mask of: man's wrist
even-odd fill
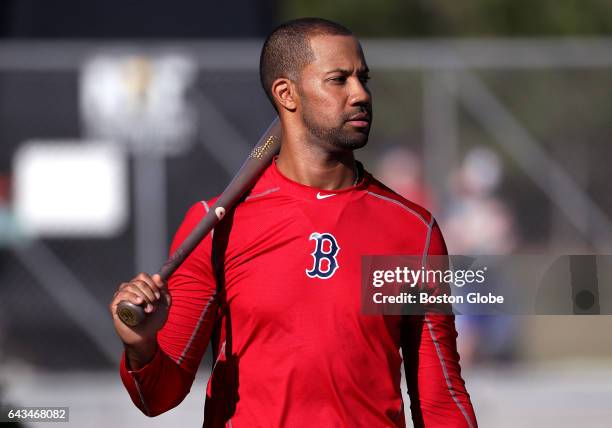
[[[129,345],[125,344],[126,362],[130,371],[135,371],[140,369],[152,361],[157,351],[158,344],[156,339],[155,339],[135,345]]]

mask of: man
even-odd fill
[[[400,388],[400,370],[403,356],[414,424],[418,427],[477,427],[473,410],[460,373],[455,341],[454,319],[450,316],[400,316],[362,315],[360,305],[360,256],[366,254],[447,254],[439,228],[428,211],[398,196],[378,182],[355,161],[352,151],[366,145],[372,119],[372,99],[367,85],[368,69],[359,42],[348,29],[324,19],[305,18],[281,25],[265,40],[259,68],[264,89],[279,114],[283,134],[281,151],[242,203],[203,241],[169,280],[168,290],[158,277],[143,273],[119,287],[110,307],[126,350],[121,365],[121,377],[136,406],[151,417],[178,405],[188,392],[209,340],[217,356],[207,388],[204,425],[236,427],[363,427],[406,426]],[[116,304],[122,300],[145,305],[149,320],[135,329],[123,325],[115,314]],[[193,204],[176,234],[170,252],[174,251],[215,200]]]

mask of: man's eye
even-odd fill
[[[346,81],[346,77],[340,76],[336,76],[338,77],[334,77],[330,78],[330,80],[336,83],[344,83]]]
[[[371,78],[370,76],[362,76],[361,75],[360,80],[362,83],[367,83]]]

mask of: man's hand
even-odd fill
[[[171,303],[171,298],[166,285],[158,274],[150,276],[146,273],[142,272],[130,281],[120,284],[109,306],[114,322],[114,326],[126,349],[126,354],[130,368],[135,371],[147,363],[154,357],[157,347],[156,333],[162,328],[166,321]],[[144,306],[145,313],[149,314],[141,324],[133,327],[128,326],[121,321],[117,315],[117,304],[125,300],[135,304]]]

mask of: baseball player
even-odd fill
[[[282,128],[281,151],[248,194],[196,248],[165,284],[158,275],[141,274],[120,286],[110,306],[118,333],[125,346],[119,374],[135,405],[151,417],[177,406],[189,391],[202,357],[210,343],[215,360],[207,388],[204,427],[405,427],[405,410],[400,388],[401,368],[404,364],[413,423],[417,427],[477,427],[475,415],[460,372],[453,315],[400,316],[363,314],[361,310],[361,255],[446,255],[445,243],[437,223],[428,211],[396,194],[374,178],[354,157],[353,151],[366,145],[372,121],[372,97],[368,88],[369,70],[359,42],[350,30],[334,22],[316,18],[303,18],[280,25],[267,37],[261,53],[260,75],[263,88],[279,115]],[[215,199],[194,203],[187,213],[174,238],[170,252],[175,250],[210,208]],[[133,328],[121,323],[115,314],[116,306],[122,300],[145,306],[147,321]]]

